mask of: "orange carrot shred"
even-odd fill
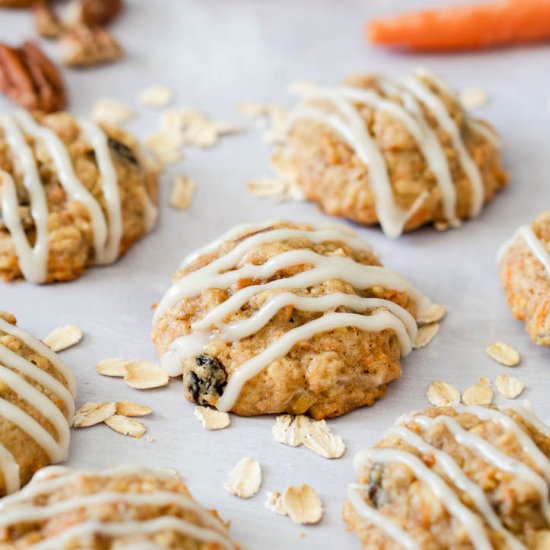
[[[435,51],[440,50],[475,49],[514,44],[537,42],[550,40],[550,0],[499,0],[488,3],[409,13],[387,19],[373,20],[367,24],[366,33],[369,40],[374,43],[380,45],[415,50]]]

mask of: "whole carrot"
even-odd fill
[[[366,32],[369,40],[375,44],[415,50],[447,50],[483,48],[503,45],[534,42],[550,40],[550,0],[500,0],[482,4],[409,13],[391,18],[371,21],[367,24]]]

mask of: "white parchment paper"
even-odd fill
[[[118,356],[156,359],[150,341],[151,305],[161,297],[182,256],[239,222],[283,218],[322,222],[328,219],[309,203],[275,204],[248,196],[244,185],[251,178],[267,174],[267,149],[257,128],[225,140],[212,151],[189,150],[184,161],[165,172],[161,182],[161,217],[157,229],[112,267],[92,269],[76,283],[36,287],[23,282],[0,286],[0,308],[15,312],[21,325],[42,337],[59,324],[76,323],[87,333],[81,344],[62,354],[78,376],[78,402],[127,399],[150,405],[155,414],[145,420],[154,442],[125,438],[102,426],[73,432],[69,465],[77,467],[101,467],[127,462],[178,468],[198,499],[231,521],[231,532],[248,549],[359,548],[354,536],[346,533],[340,514],[347,484],[354,479],[352,459],[357,450],[373,443],[399,414],[428,405],[424,394],[430,381],[441,378],[464,389],[483,375],[493,379],[503,371],[518,376],[529,385],[524,395],[543,418],[550,421],[550,350],[537,348],[511,316],[498,283],[495,262],[496,248],[520,225],[550,206],[550,114],[544,106],[550,95],[549,46],[536,46],[471,54],[408,56],[373,49],[362,40],[362,24],[369,16],[427,5],[421,1],[255,0],[133,0],[114,30],[128,51],[128,58],[111,66],[87,71],[65,71],[73,112],[85,115],[98,97],[113,97],[133,106],[140,114],[128,127],[144,138],[157,128],[159,113],[139,106],[136,95],[151,84],[165,84],[176,90],[176,105],[200,108],[218,119],[241,121],[233,106],[244,99],[292,104],[285,88],[296,79],[330,84],[353,72],[377,71],[396,76],[421,63],[435,69],[458,88],[481,87],[491,99],[479,113],[498,128],[504,140],[503,156],[511,175],[509,187],[477,218],[457,230],[441,233],[426,228],[391,242],[376,228],[360,228],[359,233],[373,244],[387,266],[405,274],[436,301],[446,305],[449,313],[435,342],[403,360],[404,375],[375,406],[329,422],[332,428],[345,439],[348,449],[342,460],[328,461],[303,448],[294,449],[275,443],[270,433],[274,418],[234,418],[230,429],[207,433],[192,414],[192,406],[185,402],[180,381],[173,381],[168,388],[143,392],[132,390],[119,380],[100,377],[93,366],[101,359]],[[301,527],[264,509],[265,493],[306,481],[318,491],[327,510],[321,525]],[[222,488],[228,472],[245,455],[262,463],[264,479],[261,493],[247,501],[236,499]],[[197,180],[198,188],[191,210],[183,213],[168,208],[170,178],[181,172]],[[14,43],[34,35],[29,14],[0,11],[0,37]],[[513,344],[522,354],[522,364],[512,372],[490,360],[484,351],[487,344],[497,339]],[[56,57],[55,44],[45,44],[47,51]],[[11,108],[2,99],[0,107]]]

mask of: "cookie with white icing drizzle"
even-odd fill
[[[24,111],[0,114],[0,278],[9,281],[20,277],[34,283],[72,280],[79,276],[89,266],[111,264],[133,244],[153,228],[156,220],[156,176],[143,157],[135,139],[117,127],[75,118],[67,113],[32,115]]]
[[[376,446],[356,454],[355,465],[358,481],[349,486],[343,517],[350,528],[356,531],[364,548],[420,550],[467,549],[542,550],[550,541],[550,429],[523,407],[507,408],[456,405],[448,407],[434,408],[401,417]]]
[[[525,322],[527,333],[536,344],[544,346],[550,346],[550,210],[538,216],[531,224],[524,225],[517,229],[512,238],[501,247],[498,254],[499,275],[514,317]]]
[[[388,236],[397,238],[401,233],[432,222],[444,227],[457,227],[463,219],[477,216],[483,207],[506,182],[506,175],[500,166],[499,141],[493,129],[483,122],[471,119],[461,106],[453,90],[438,77],[425,70],[418,70],[396,81],[378,75],[350,77],[344,84],[325,87],[309,85],[297,89],[303,100],[289,115],[287,135],[274,153],[273,166],[282,178],[298,183],[307,199],[317,202],[327,213],[348,218],[365,225],[379,224]]]
[[[171,376],[183,375],[186,397],[190,401],[247,416],[272,413],[308,414],[318,419],[341,415],[358,407],[369,405],[384,395],[388,384],[401,376],[400,358],[410,352],[417,329],[417,318],[425,315],[433,304],[405,278],[382,266],[368,245],[345,226],[314,226],[281,221],[239,226],[184,260],[171,286],[156,308],[153,331],[153,338],[163,366]]]
[[[205,550],[238,550],[238,546],[230,537],[227,528],[215,511],[205,510],[193,498],[177,474],[164,470],[133,466],[121,466],[101,471],[82,471],[59,467],[45,468],[34,477],[30,484],[18,493],[0,501],[0,547],[13,549],[58,550],[81,548],[92,550],[107,550],[111,548]]]
[[[14,492],[26,483],[36,471],[45,466],[63,461],[67,458],[72,420],[74,415],[75,381],[71,371],[46,345],[17,326],[13,315],[0,312],[0,496]]]

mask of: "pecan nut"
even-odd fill
[[[81,16],[82,22],[86,25],[91,27],[98,26],[102,26],[110,23],[119,15],[122,10],[123,6],[122,0],[81,0],[80,4]]]
[[[32,5],[35,28],[40,37],[49,39],[56,39],[60,37],[63,32],[63,25],[55,13],[49,0],[35,0]]]
[[[124,54],[123,49],[115,38],[105,30],[100,27],[89,27],[82,25],[63,35],[60,41],[62,60],[65,65],[76,67],[83,67],[108,63],[118,59]]]
[[[32,42],[25,42],[19,47],[13,48],[5,44],[0,44],[0,91],[19,105],[29,110],[38,110],[46,112],[58,111],[64,108],[66,99],[65,89],[60,75],[56,67],[48,57]]]
[[[0,8],[25,8],[30,6],[33,0],[0,0]]]

